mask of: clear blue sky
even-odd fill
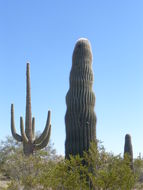
[[[134,154],[135,158],[140,151],[143,155],[143,0],[89,0],[74,0],[70,1],[62,0],[26,0],[22,1],[16,0],[1,0],[0,5],[0,102],[0,140],[4,139],[6,135],[11,135],[10,126],[10,105],[14,102],[15,110],[15,122],[18,133],[20,131],[19,120],[20,115],[25,116],[26,92],[26,62],[30,62],[31,76],[32,115],[36,117],[36,130],[42,132],[45,126],[46,119],[49,108],[52,113],[52,132],[51,139],[54,144],[59,154],[64,154],[65,130],[64,116],[66,111],[65,96],[69,87],[69,75],[71,67],[72,55],[73,50],[76,40],[81,37],[85,37],[89,39],[92,45],[93,57],[94,84],[93,89],[96,95],[96,103],[95,110],[97,117],[97,138],[102,141],[107,151],[111,151],[116,154],[123,153],[124,143],[124,137],[126,133],[131,134]]]

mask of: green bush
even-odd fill
[[[128,157],[123,158],[119,155],[115,156],[111,153],[107,153],[101,143],[97,143],[97,147],[95,143],[92,143],[88,152],[84,153],[84,157],[76,156],[70,156],[70,159],[66,159],[57,156],[54,149],[50,146],[32,156],[27,157],[22,154],[21,146],[15,144],[8,139],[8,142],[3,143],[3,146],[0,146],[0,154],[3,156],[0,163],[3,171],[11,179],[11,183],[9,185],[8,190],[18,189],[22,188],[26,190],[47,190],[52,188],[52,190],[89,190],[129,190],[133,189],[136,183],[137,189],[141,189],[141,184],[137,183],[137,176],[141,176],[143,165],[143,161],[140,159],[135,160],[134,165],[134,172],[131,170]]]
[[[92,143],[88,153],[84,153],[83,159],[78,155],[73,157],[72,155],[69,160],[63,160],[59,162],[50,170],[47,168],[41,177],[40,183],[46,188],[52,187],[53,190],[59,189],[73,190],[71,189],[80,190],[78,189],[85,190],[95,189],[110,190],[131,190],[134,186],[136,181],[136,177],[132,171],[129,165],[129,158],[123,159],[120,155],[116,156],[112,154],[105,152],[104,147],[99,144],[96,148],[96,144]]]
[[[6,140],[1,142],[0,147],[0,165],[2,173],[8,177],[11,181],[9,185],[8,189],[18,189],[23,186],[26,190],[30,189],[31,190],[32,190],[32,188],[40,190],[42,188],[40,182],[39,182],[40,177],[43,173],[45,170],[45,166],[50,169],[56,162],[62,158],[61,156],[57,156],[52,144],[49,144],[45,149],[35,152],[35,154],[28,157],[24,155],[22,150],[22,146],[10,137],[6,137],[8,138]]]

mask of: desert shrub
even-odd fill
[[[39,184],[38,183],[38,178],[40,175],[44,165],[40,157],[36,157],[32,156],[26,157],[23,155],[19,155],[17,159],[17,155],[12,155],[11,157],[11,161],[10,159],[5,166],[6,167],[5,169],[10,177],[11,181],[12,180],[10,184],[8,189],[14,189],[14,188],[19,190],[20,189],[26,189],[26,190],[30,189],[32,190],[33,188],[36,189]],[[38,189],[40,190],[40,188]]]
[[[15,190],[23,187],[27,190],[29,189],[32,190],[32,188],[40,190],[42,188],[39,182],[39,176],[44,172],[45,164],[48,169],[52,167],[54,163],[59,162],[57,161],[61,159],[61,156],[57,156],[56,153],[55,149],[53,148],[53,144],[50,143],[45,149],[35,152],[34,151],[34,155],[28,156],[28,157],[24,155],[22,150],[22,146],[10,137],[7,137],[6,140],[1,142],[0,147],[0,165],[2,173],[8,177],[11,181],[9,185],[8,189],[15,189]]]
[[[133,188],[136,180],[136,177],[132,171],[130,167],[130,161],[129,157],[125,156],[127,157],[123,159],[120,155],[115,156],[111,153],[107,153],[104,148],[100,143],[98,143],[98,147],[96,147],[96,144],[92,143],[88,153],[85,153],[85,159],[88,164],[89,168],[91,168],[89,172],[88,171],[88,175],[93,187],[101,189],[122,189],[120,190],[124,189],[129,190]]]
[[[130,190],[133,188],[136,181],[136,177],[130,167],[129,157],[124,159],[119,155],[115,156],[111,153],[107,153],[102,145],[98,142],[98,147],[93,143],[92,143],[88,153],[84,153],[84,155],[82,158],[78,155],[73,157],[72,155],[69,160],[63,160],[59,162],[50,170],[45,168],[45,172],[40,176],[41,178],[40,183],[46,188],[52,187],[53,190],[64,190],[62,189],[71,190],[73,189],[78,190],[88,190],[92,189],[105,190]]]
[[[12,139],[14,138],[10,137],[6,137],[6,140],[1,141],[0,144],[0,169],[3,170],[3,167],[6,162],[12,154],[18,154],[20,153],[21,155],[22,151],[22,146],[19,144],[21,143],[19,143]]]
[[[58,190],[62,189],[61,190],[65,189],[68,190],[72,190],[87,189],[88,185],[87,176],[86,177],[87,171],[87,167],[82,164],[83,160],[78,154],[77,156],[73,157],[74,156],[70,156],[70,160],[64,159],[55,164],[53,168],[49,170],[49,168],[45,168],[45,171],[42,176],[41,174],[40,182],[44,187],[45,189],[50,187],[54,190],[58,189]]]
[[[10,190],[24,189],[29,190],[35,189],[42,190],[46,190],[50,189],[55,190],[90,190],[94,189],[103,190],[131,190],[134,186],[137,179],[137,173],[141,174],[140,173],[140,167],[143,162],[136,160],[135,165],[135,170],[134,172],[131,170],[128,157],[123,158],[119,155],[116,156],[111,153],[107,153],[101,143],[92,143],[88,152],[84,153],[84,157],[76,156],[70,156],[70,159],[65,159],[56,155],[55,151],[51,145],[45,149],[35,153],[33,156],[28,157],[23,155],[21,146],[16,144],[8,140],[9,143],[4,143],[3,148],[1,147],[3,158],[1,160],[3,171],[10,177],[11,181],[8,188]]]
[[[138,177],[140,182],[143,182],[143,159],[142,159],[139,157],[135,159],[134,162],[134,171]]]

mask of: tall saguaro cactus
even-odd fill
[[[74,49],[72,59],[72,66],[70,74],[70,87],[68,93],[67,91],[66,100],[67,109],[65,117],[66,130],[65,153],[67,159],[71,153],[73,155],[79,154],[81,156],[83,155],[83,151],[87,151],[89,149],[90,143],[91,141],[95,141],[96,139],[96,116],[94,110],[95,100],[95,96],[92,90],[93,81],[92,60],[92,53],[90,44],[88,40],[83,38],[82,38],[77,41],[77,42]]]
[[[49,141],[51,130],[51,126],[50,121],[51,113],[52,112],[48,111],[48,115],[46,124],[45,128],[43,132],[39,137],[35,139],[35,120],[34,116],[32,119],[31,104],[31,98],[30,79],[30,65],[31,64],[27,63],[26,80],[26,108],[25,127],[25,132],[24,130],[24,126],[23,117],[20,117],[20,123],[21,135],[18,135],[16,132],[14,120],[14,106],[15,105],[11,104],[11,131],[13,136],[17,141],[22,142],[23,142],[23,151],[25,155],[28,155],[33,154],[34,151],[37,150],[44,148],[48,143]]]
[[[131,136],[128,134],[126,134],[125,139],[124,152],[124,158],[126,154],[129,156],[130,162],[130,166],[133,171],[133,153],[131,140]]]

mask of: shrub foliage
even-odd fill
[[[130,160],[128,157],[122,158],[121,155],[114,156],[113,154],[106,152],[103,146],[99,142],[96,144],[91,142],[90,148],[88,152],[84,153],[83,158],[78,155],[74,156],[70,156],[70,159],[65,159],[61,156],[57,156],[53,147],[49,145],[47,148],[28,157],[23,155],[22,151],[22,147],[10,138],[7,138],[7,140],[2,142],[0,146],[0,164],[1,172],[11,179],[10,180],[9,186],[7,189],[11,190],[13,189],[18,190],[23,189],[30,190],[46,190],[50,189],[55,190],[106,190],[130,190],[134,188],[136,183],[138,185],[138,189],[140,188],[137,182],[139,176],[141,181],[141,176],[143,163],[141,158],[135,160],[134,165],[135,168],[133,173],[130,167]]]

